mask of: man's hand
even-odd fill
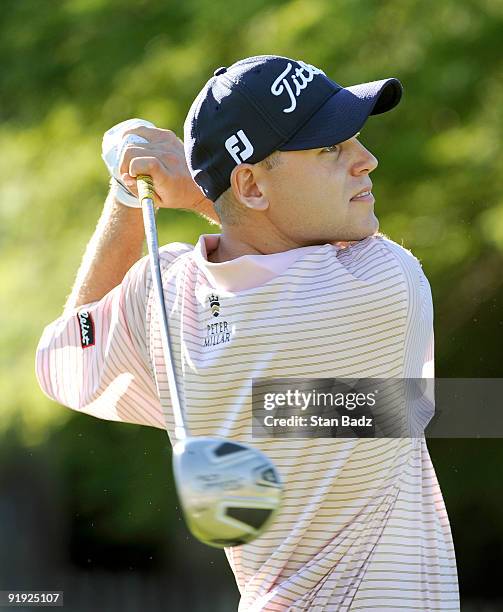
[[[138,175],[150,175],[154,183],[156,205],[163,208],[181,208],[201,212],[201,208],[205,203],[213,208],[212,203],[206,199],[190,175],[185,159],[183,142],[170,130],[141,126],[124,131],[124,136],[132,134],[145,138],[149,142],[142,144],[130,144],[125,147],[119,164],[119,170],[122,180],[131,192],[137,195],[136,179]]]

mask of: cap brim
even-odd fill
[[[341,89],[334,93],[306,123],[285,143],[278,147],[279,151],[300,150],[324,147],[339,143],[349,139],[359,132],[369,116],[384,113],[395,107],[399,102],[402,96],[402,86],[399,80],[394,77],[382,80],[356,85]]]

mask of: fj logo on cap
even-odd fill
[[[225,147],[237,164],[239,164],[249,158],[250,158],[254,151],[254,149],[251,143],[245,134],[243,130],[240,130],[228,138],[225,142]]]
[[[283,113],[289,113],[294,111],[297,106],[297,99],[302,91],[304,90],[317,74],[325,74],[322,70],[298,60],[298,64],[302,67],[296,67],[292,75],[293,66],[290,62],[282,73],[276,78],[271,87],[271,93],[276,96],[280,96],[286,91],[290,100],[291,105],[283,109]]]

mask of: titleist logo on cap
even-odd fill
[[[296,67],[294,73],[291,74],[293,67],[292,63],[288,63],[286,68],[281,73],[274,81],[270,90],[273,95],[279,96],[286,91],[290,100],[290,105],[283,109],[283,113],[289,113],[294,111],[297,106],[297,99],[301,93],[313,79],[315,74],[325,74],[322,70],[301,61],[297,61],[301,68]],[[291,88],[293,83],[295,91]]]

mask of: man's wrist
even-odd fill
[[[141,219],[142,216],[142,210],[141,206],[135,206],[135,207],[124,204],[122,200],[118,197],[115,190],[111,188],[107,200],[107,205],[116,207],[120,211],[124,210],[136,211]],[[156,215],[160,207],[154,204],[154,211]],[[132,217],[134,219],[134,213]]]
[[[110,191],[115,199],[123,204],[123,205],[135,208],[141,207],[139,205],[138,198],[119,180],[116,177],[112,176],[110,182]]]

